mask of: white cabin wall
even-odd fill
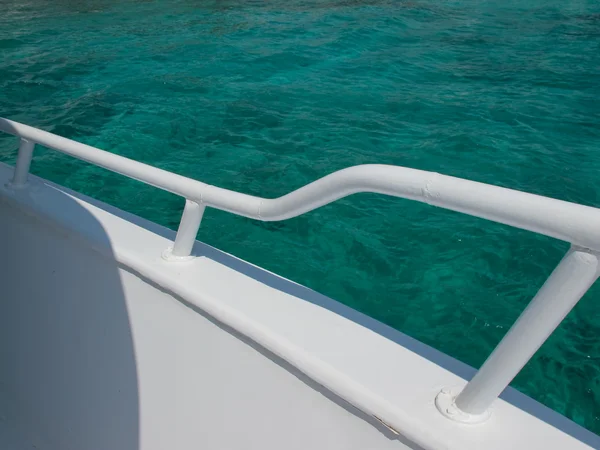
[[[139,407],[138,376],[127,308],[118,269],[114,263],[57,230],[0,202],[0,240],[4,255],[1,275],[2,297],[0,301],[0,365],[2,369],[2,389],[9,403],[7,415],[12,419],[21,422],[33,444],[40,449],[62,450],[77,449],[104,450],[139,449]],[[97,228],[96,233],[104,232],[91,216],[87,226]]]

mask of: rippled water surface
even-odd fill
[[[279,196],[335,170],[355,164],[387,163],[435,171],[600,207],[600,4],[595,1],[342,1],[130,1],[0,0],[0,115],[219,186],[266,197]],[[566,251],[566,243],[409,201],[364,194],[351,197],[301,217],[281,223],[261,223],[209,209],[198,238],[224,250],[329,295],[478,368]],[[600,434],[600,290],[594,287],[515,380],[513,386]],[[179,198],[40,148],[36,153],[32,172],[172,228],[177,225],[183,203]],[[0,137],[0,161],[14,163],[16,140]]]

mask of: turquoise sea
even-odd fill
[[[424,0],[150,1],[0,0],[0,115],[225,188],[268,197],[279,196],[340,168],[363,163],[394,164],[444,173],[600,207],[600,5],[599,1],[529,0],[499,2]],[[337,299],[475,367],[479,367],[568,249],[563,242],[409,201],[374,195],[356,195],[296,219],[278,223],[261,223],[210,209],[204,217],[199,239]],[[514,387],[600,434],[600,286],[594,286],[513,383]],[[44,149],[37,150],[32,172],[174,229],[177,225],[184,201],[172,195]],[[16,140],[0,137],[0,161],[14,163]]]

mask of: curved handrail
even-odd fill
[[[0,118],[0,130],[59,151],[129,177],[182,196],[197,203],[263,221],[275,221],[288,219],[305,213],[349,195],[362,192],[378,193],[415,200],[539,233],[591,249],[600,250],[600,210],[595,208],[505,188],[425,171],[396,166],[380,165],[360,165],[337,171],[279,198],[266,199],[216,187],[62,137],[8,119]]]
[[[487,409],[533,355],[600,275],[600,209],[425,171],[387,165],[363,165],[340,170],[277,199],[265,199],[220,188],[203,183],[0,117],[0,130],[21,137],[21,142],[12,184],[15,189],[25,187],[34,145],[38,143],[121,174],[185,197],[186,204],[172,252],[164,256],[171,260],[188,257],[192,249],[205,206],[209,206],[264,221],[284,220],[307,212],[346,196],[361,192],[379,193],[415,200],[558,238],[574,244],[475,376],[459,394],[443,388],[434,401],[440,412],[453,420],[470,423],[486,420]],[[370,412],[372,404],[354,396],[355,404]],[[378,405],[379,417],[391,417],[385,406]],[[338,393],[341,381],[323,384]]]

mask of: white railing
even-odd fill
[[[186,203],[173,247],[164,257],[169,261],[192,258],[191,253],[205,208],[208,206],[263,221],[276,221],[295,217],[346,196],[360,192],[373,192],[415,200],[539,233],[569,242],[573,245],[531,302],[466,387],[459,392],[452,388],[442,390],[436,399],[437,408],[449,418],[463,422],[477,422],[485,419],[492,404],[599,276],[600,226],[600,209],[585,206],[495,186],[429,172],[394,166],[378,165],[363,165],[340,170],[277,199],[265,199],[215,187],[19,123],[0,118],[0,130],[21,138],[11,189],[25,189],[35,143],[42,145],[184,197]]]

